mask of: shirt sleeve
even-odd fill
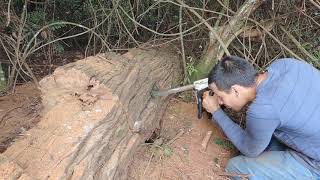
[[[246,128],[244,129],[234,122],[226,115],[222,109],[215,111],[212,115],[212,120],[217,122],[226,135],[239,151],[246,156],[251,157],[255,157],[262,153],[268,145],[275,130],[280,125],[280,121],[277,117],[277,113],[273,109],[272,105],[256,105],[251,107],[250,107],[247,113],[246,124]]]

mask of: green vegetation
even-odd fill
[[[215,138],[214,141],[215,144],[219,145],[225,149],[226,150],[231,151],[229,150],[234,150],[235,148],[232,143],[228,140],[219,138]]]
[[[168,146],[163,146],[163,151],[165,156],[170,157],[171,156],[173,152],[172,148],[171,148]]]
[[[194,63],[195,65],[195,63],[192,57],[191,57],[189,58],[188,59],[189,62],[186,63],[187,75],[187,83],[189,84],[193,83],[192,82],[191,76],[199,71],[196,69]]]
[[[142,1],[132,0],[74,0],[34,1],[13,0],[0,2],[0,55],[5,56],[6,63],[11,64],[12,71],[7,81],[11,86],[18,75],[27,81],[32,80],[36,83],[38,78],[35,74],[35,68],[31,68],[37,61],[36,57],[44,57],[45,64],[49,70],[55,62],[58,66],[63,63],[53,61],[54,57],[72,51],[80,51],[86,55],[92,55],[110,50],[122,53],[131,48],[140,46],[159,47],[158,45],[174,44],[175,49],[180,55],[185,57],[183,63],[185,74],[184,84],[189,84],[193,81],[206,76],[216,61],[228,52],[233,55],[244,57],[253,63],[257,69],[263,69],[275,59],[283,57],[298,57],[317,66],[318,63],[310,60],[310,54],[318,59],[320,55],[319,44],[320,40],[318,8],[308,1],[275,1],[273,7],[270,2],[261,4],[255,2],[254,11],[247,11],[248,1],[196,1],[188,0],[162,1],[146,0]],[[227,24],[235,22],[231,35]],[[237,17],[237,11],[248,12],[241,17]],[[253,30],[257,30],[262,33],[251,37]],[[293,42],[291,37],[295,37],[300,46]],[[283,32],[280,27],[284,27],[288,32]],[[241,32],[246,29],[246,36]],[[240,33],[234,36],[235,31]],[[301,51],[302,46],[306,51]],[[301,7],[306,8],[300,11]]]

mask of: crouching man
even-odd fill
[[[280,59],[272,63],[264,73],[257,73],[251,63],[241,58],[234,56],[227,56],[217,63],[210,73],[208,78],[209,88],[214,92],[214,96],[210,96],[207,91],[203,96],[203,106],[208,112],[212,113],[212,120],[218,124],[233,144],[242,154],[229,160],[226,169],[227,172],[252,175],[248,179],[277,179],[281,180],[288,179],[320,179],[320,71],[308,64],[291,58]],[[221,104],[236,111],[241,110],[246,104],[250,104],[246,115],[246,123],[245,130],[231,120],[220,107]]]

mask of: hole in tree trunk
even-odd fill
[[[153,132],[149,139],[146,140],[145,143],[154,143],[154,141],[159,137],[159,133],[157,130]]]

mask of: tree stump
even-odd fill
[[[168,102],[168,97],[152,97],[150,93],[155,87],[162,88],[169,88],[177,85],[182,76],[179,57],[173,52],[167,49],[161,50],[151,50],[133,49],[123,55],[112,53],[102,54],[75,62],[56,69],[54,73],[40,81],[44,109],[42,119],[37,126],[24,134],[21,138],[5,151],[3,155],[10,166],[15,167],[11,164],[15,162],[18,167],[16,171],[11,169],[12,175],[3,169],[0,172],[0,177],[19,177],[25,179],[32,177],[32,179],[126,179],[126,169],[137,146],[150,137],[159,126],[161,118]],[[6,176],[1,176],[1,172],[7,172]]]

